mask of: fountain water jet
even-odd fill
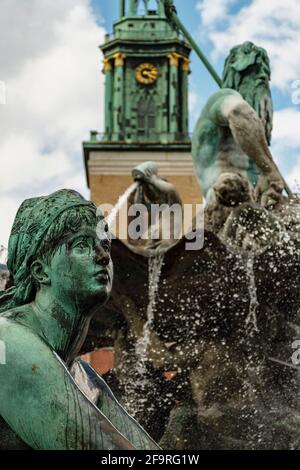
[[[158,250],[155,254],[148,258],[148,262],[149,290],[149,303],[147,309],[147,320],[143,328],[143,336],[137,341],[135,350],[139,359],[139,371],[143,373],[145,370],[143,366],[146,360],[147,353],[147,349],[150,343],[151,328],[154,318],[155,309],[158,291],[161,272],[164,260],[164,253]]]
[[[157,249],[156,251],[152,250],[148,258],[148,295],[147,318],[142,331],[142,336],[137,339],[135,346],[135,353],[136,361],[133,365],[133,369],[125,384],[125,403],[127,408],[131,410],[131,414],[135,417],[142,413],[148,399],[147,396],[151,387],[151,379],[149,378],[148,361],[147,353],[151,342],[152,325],[154,320],[155,311],[161,274],[164,261],[164,252]]]
[[[254,257],[251,253],[247,259],[246,266],[246,271],[248,278],[248,287],[250,300],[249,309],[249,314],[246,319],[246,325],[252,332],[252,330],[258,333],[259,331],[257,323],[257,311],[259,304],[257,297],[257,290],[254,271]]]
[[[137,188],[138,187],[138,183],[134,182],[131,186],[127,188],[127,189],[122,196],[120,196],[118,201],[107,218],[107,222],[110,229],[112,225],[116,218],[118,213],[123,206],[127,201],[128,199]]]

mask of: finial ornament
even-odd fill
[[[183,58],[180,54],[173,52],[172,53],[168,55],[169,60],[170,62],[170,66],[173,66],[178,67],[179,65],[179,60]]]
[[[190,66],[191,60],[185,57],[182,58],[182,63],[181,67],[184,72],[190,72]]]
[[[112,57],[115,61],[115,66],[118,67],[122,67],[124,64],[124,60],[126,57],[126,55],[121,53],[118,53],[112,56],[114,57]]]
[[[168,20],[172,26],[175,30],[178,30],[178,26],[174,20],[174,14],[177,15],[177,10],[174,4],[173,0],[161,0],[164,6],[165,12],[165,14]]]
[[[103,71],[104,73],[108,72],[112,70],[112,64],[111,59],[107,58],[104,58],[103,61]]]

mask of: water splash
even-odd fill
[[[248,289],[250,298],[249,313],[246,319],[246,327],[253,331],[259,332],[257,324],[257,311],[259,304],[257,297],[257,289],[255,280],[254,265],[254,258],[253,254],[249,254],[248,258],[246,262],[246,271],[248,279]]]
[[[257,291],[254,268],[254,260],[256,255],[263,252],[265,249],[260,249],[253,238],[251,234],[244,242],[243,251],[243,256],[239,259],[241,259],[242,265],[245,270],[248,282],[248,290],[250,302],[249,305],[249,311],[245,321],[246,327],[249,333],[253,334],[254,332],[259,333],[259,329],[257,323],[257,312],[259,305],[257,295]],[[238,255],[240,251],[232,240],[225,240],[221,239],[227,246],[230,252],[235,255]]]
[[[116,204],[107,218],[107,223],[110,229],[116,218],[118,213],[127,200],[133,192],[137,189],[138,183],[134,182],[131,186],[127,188],[123,195],[119,197],[117,204]]]
[[[151,379],[149,379],[149,372],[147,369],[147,353],[151,340],[151,328],[153,323],[159,287],[159,283],[164,259],[164,252],[157,251],[148,258],[148,291],[149,301],[147,309],[147,319],[143,327],[142,335],[137,341],[135,347],[135,353],[136,361],[125,381],[124,386],[125,390],[124,403],[127,409],[133,417],[137,417],[142,413],[146,405],[148,409],[153,405],[148,403],[149,390],[151,387]]]
[[[139,338],[136,344],[136,353],[139,359],[139,363],[138,365],[141,373],[144,372],[147,350],[150,343],[151,332],[151,328],[154,318],[154,316],[161,272],[164,260],[164,252],[157,251],[153,256],[149,257],[148,264],[148,277],[149,281],[148,290],[149,301],[147,309],[147,320],[143,328],[143,334],[141,338]]]

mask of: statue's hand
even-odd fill
[[[151,179],[157,177],[157,172],[158,168],[156,164],[152,162],[146,162],[133,169],[132,174],[134,180],[140,182],[145,183],[149,183]]]
[[[284,189],[284,182],[277,174],[273,173],[267,177],[261,176],[259,180],[255,190],[256,198],[257,202],[261,204],[264,207],[269,209],[277,205],[277,204],[282,198],[282,193]]]
[[[156,182],[158,178],[156,175],[148,174],[144,174],[140,173],[135,176],[135,181],[137,182],[148,186],[151,185],[155,186],[155,182]]]

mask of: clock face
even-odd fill
[[[158,77],[158,70],[156,66],[150,63],[142,63],[136,68],[135,72],[135,76],[138,82],[147,85],[153,84],[157,79]]]

